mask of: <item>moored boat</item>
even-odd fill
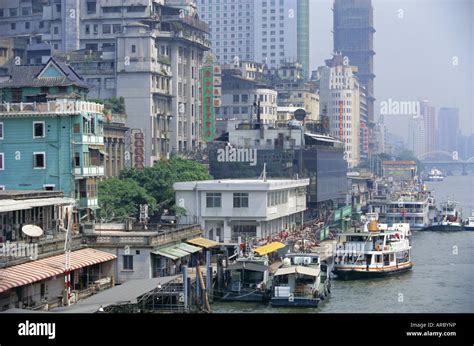
[[[461,213],[457,207],[457,202],[450,200],[442,203],[440,207],[440,211],[435,220],[432,224],[429,230],[434,231],[460,231],[463,227]]]
[[[383,277],[389,275],[408,271],[412,268],[413,264],[411,260],[411,247],[409,237],[409,225],[399,226],[395,225],[389,228],[387,224],[379,224],[375,221],[370,221],[365,224],[362,230],[351,232],[341,234],[337,245],[334,272],[339,279],[351,279]]]
[[[271,306],[286,306],[317,307],[321,299],[324,299],[330,292],[330,267],[326,265],[321,265],[319,254],[315,253],[288,253],[283,261],[283,265],[275,272],[273,282],[273,291],[271,301]]]
[[[228,279],[226,285],[224,294],[221,298],[222,301],[265,302],[270,298],[271,290],[270,266],[268,264],[268,259],[264,257],[247,257],[243,258],[239,258],[227,268]]]
[[[464,230],[474,231],[474,211],[473,211],[470,217],[467,218],[464,222],[463,226]]]

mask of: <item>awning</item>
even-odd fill
[[[157,249],[151,252],[154,254],[166,257],[175,260],[179,258],[185,257],[191,254],[201,251],[203,249],[187,244],[183,243],[179,243],[174,245]]]
[[[189,253],[194,253],[202,251],[202,248],[198,247],[189,244],[183,243],[181,243],[177,245],[177,248],[181,250],[185,251]]]
[[[229,270],[238,270],[243,269],[253,271],[263,272],[267,271],[271,267],[260,264],[248,262],[243,262],[239,261],[239,262],[234,263],[227,268]]]
[[[61,198],[55,197],[57,198],[42,198],[23,200],[15,200],[11,199],[5,200],[1,200],[0,205],[0,213],[5,212],[30,209],[34,207],[41,207],[55,205],[75,204],[75,199],[69,198]]]
[[[273,252],[285,247],[286,245],[282,244],[284,243],[277,242],[273,242],[268,244],[257,248],[252,251],[259,253],[257,254],[264,255]]]
[[[64,274],[65,270],[65,255],[61,254],[9,267],[0,269],[0,293],[15,287],[19,287],[50,278],[55,276]],[[74,271],[81,268],[113,260],[117,258],[115,255],[90,248],[87,248],[71,252],[70,257],[70,270]]]
[[[210,248],[221,245],[219,244],[221,243],[212,240],[201,237],[200,237],[189,240],[187,240],[187,243],[200,246],[204,248]]]
[[[108,156],[108,154],[105,150],[101,149],[99,149],[99,153],[105,156]]]
[[[319,266],[318,268],[305,267],[301,266],[293,266],[291,267],[281,268],[276,271],[274,275],[275,276],[287,275],[292,274],[301,274],[315,277],[319,276],[320,272]]]

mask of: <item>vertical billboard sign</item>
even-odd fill
[[[203,130],[202,135],[203,141],[208,142],[212,141],[215,136],[215,108],[220,107],[221,105],[221,70],[220,66],[208,65],[204,65],[201,71],[202,91]]]

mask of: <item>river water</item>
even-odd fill
[[[450,233],[444,232],[414,231],[412,238],[412,253],[414,266],[412,271],[392,277],[378,279],[347,281],[334,280],[330,297],[320,303],[319,308],[273,308],[269,305],[246,303],[216,303],[212,305],[213,312],[222,313],[380,313],[474,313],[474,232],[463,231]],[[433,191],[438,204],[449,197],[454,198],[460,205],[463,210],[463,218],[469,216],[474,207],[474,176],[449,176],[442,182],[427,182],[429,189]]]

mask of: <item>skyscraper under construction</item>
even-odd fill
[[[333,23],[334,41],[334,51],[340,53],[349,59],[348,65],[357,66],[359,71],[356,74],[362,86],[366,87],[367,93],[367,104],[368,120],[369,124],[374,123],[374,81],[375,75],[373,71],[373,64],[375,52],[373,48],[373,38],[375,31],[373,23],[373,9],[371,0],[335,0],[333,9],[334,19]]]

